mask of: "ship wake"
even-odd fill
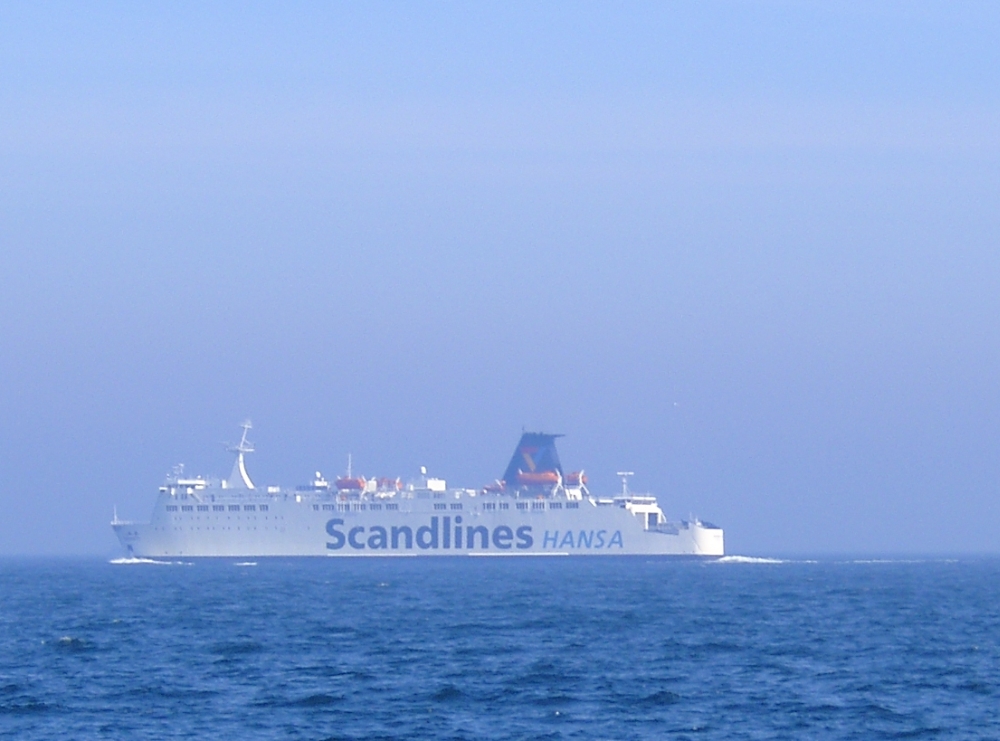
[[[752,564],[779,564],[788,563],[786,560],[762,557],[755,557],[736,555],[726,556],[720,558],[715,561],[717,563],[729,563]]]
[[[145,558],[133,557],[123,557],[110,560],[109,563],[115,565],[129,565],[144,564],[167,565],[192,565],[191,563],[178,561],[165,561]]]

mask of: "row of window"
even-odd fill
[[[268,511],[270,505],[263,504],[259,505],[242,505],[242,511]],[[180,505],[180,511],[185,512],[190,512],[194,511],[195,507],[191,505]],[[225,505],[213,505],[211,509],[216,512],[222,512],[226,510]],[[197,505],[197,511],[202,512],[209,512],[209,505]],[[228,505],[228,511],[239,512],[241,509],[240,505]],[[178,505],[168,505],[164,508],[169,512],[174,512],[178,511]]]
[[[375,511],[381,511],[383,508],[388,511],[398,511],[399,507],[398,503],[379,504],[375,503],[369,504],[360,504],[356,503],[350,504],[341,503],[336,505],[332,504],[322,504],[322,511],[338,511],[342,512],[355,511],[364,511],[368,510]],[[321,510],[321,505],[313,504],[312,507],[315,512]]]
[[[383,509],[382,504],[369,504],[349,504],[323,504],[322,509],[326,511],[364,511],[368,508],[373,511],[379,511]],[[483,509],[491,511],[509,509],[509,503],[503,502],[487,502],[482,504]],[[269,505],[242,505],[242,511],[269,511]],[[545,501],[535,501],[530,503],[532,511],[545,509]],[[563,509],[563,502],[549,502],[548,509]],[[520,501],[515,503],[518,510],[525,510],[529,509],[529,503]],[[389,511],[397,511],[400,506],[396,503],[387,503],[384,508]],[[564,506],[568,509],[579,509],[579,502],[566,502]],[[222,512],[227,509],[226,505],[212,505],[211,510],[217,512]],[[194,505],[181,505],[180,510],[184,512],[194,512]],[[446,510],[449,506],[443,503],[434,503],[434,510]],[[460,503],[451,503],[450,510],[462,510],[464,506]],[[229,505],[228,510],[232,512],[241,512],[241,505]],[[178,505],[166,505],[166,512],[178,512]],[[197,512],[209,512],[209,505],[197,505]],[[312,508],[318,512],[321,506],[315,503]]]
[[[509,509],[509,504],[504,501],[499,503],[483,503],[483,509],[493,511],[498,509],[505,510]],[[530,509],[535,510],[540,510],[545,509],[545,501],[534,501],[530,503]],[[564,506],[564,502],[549,502],[547,508],[551,510],[562,509]],[[529,509],[529,502],[520,501],[516,503],[516,508],[520,510],[525,510]],[[565,502],[565,509],[579,509],[579,502]]]

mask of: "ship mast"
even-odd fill
[[[228,488],[237,488],[256,489],[246,470],[245,465],[244,454],[254,452],[253,444],[247,440],[248,431],[253,428],[250,420],[246,420],[242,426],[243,431],[240,443],[234,446],[228,446],[227,451],[237,453],[237,458],[230,476],[226,483]]]

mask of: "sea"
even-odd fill
[[[705,561],[626,557],[397,559],[123,560],[0,560],[0,739],[742,739],[1000,739],[1000,560],[987,558],[931,559],[777,559],[736,557]]]

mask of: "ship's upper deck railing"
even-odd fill
[[[400,478],[367,478],[354,475],[349,464],[347,477],[342,476],[330,482],[317,470],[309,483],[291,488],[276,486],[250,488],[241,479],[234,485],[232,476],[228,479],[185,476],[183,465],[176,465],[159,491],[171,497],[208,496],[214,501],[265,501],[270,498],[294,499],[299,502],[375,502],[398,499],[442,499],[453,500],[477,498],[503,500],[598,501],[592,497],[586,485],[586,477],[582,471],[569,474],[564,478],[560,473],[553,481],[540,475],[537,481],[511,486],[502,481],[477,489],[448,487],[445,479],[429,476],[425,467],[421,467],[420,475],[404,485]],[[246,431],[239,447],[240,454],[252,448],[245,440]]]

